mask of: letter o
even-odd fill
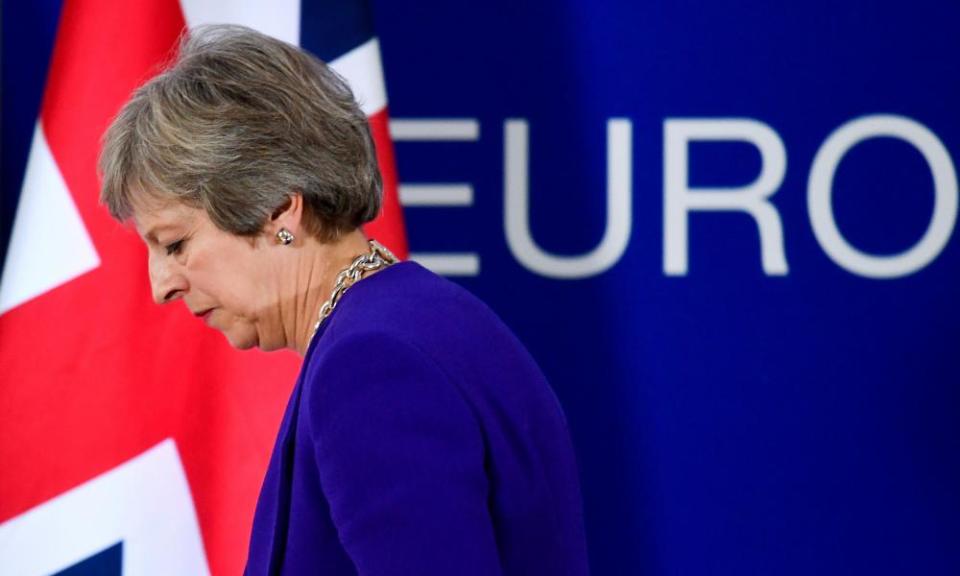
[[[815,237],[828,256],[844,269],[862,276],[879,279],[901,277],[917,272],[937,257],[949,240],[956,222],[958,199],[957,176],[948,151],[936,135],[921,124],[903,116],[887,115],[871,115],[849,121],[832,132],[815,155],[808,183],[808,211]],[[832,187],[836,170],[844,155],[859,142],[878,137],[890,137],[902,139],[920,151],[931,170],[935,192],[933,216],[922,238],[909,249],[895,255],[880,256],[864,253],[848,243],[837,227],[832,208]]]

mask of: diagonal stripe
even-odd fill
[[[0,557],[3,563],[0,573],[21,576],[50,574],[71,566],[79,560],[120,541],[125,543],[122,574],[154,575],[183,574],[205,575],[209,573],[189,487],[177,448],[172,439],[166,439],[152,448],[105,473],[0,525]]]
[[[0,287],[0,315],[29,300],[61,285],[99,266],[100,260],[60,171],[53,158],[39,121],[36,126],[21,194]]]
[[[372,38],[366,42],[331,62],[330,66],[347,81],[363,111],[368,116],[375,114],[383,109],[387,103],[387,98],[379,46],[379,42],[376,38]]]

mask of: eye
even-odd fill
[[[166,254],[169,255],[175,255],[180,253],[184,242],[184,240],[182,239],[173,242],[165,246]]]

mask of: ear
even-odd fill
[[[285,229],[291,232],[296,237],[302,237],[305,233],[303,226],[303,210],[304,206],[302,193],[296,192],[290,194],[285,202],[273,212],[264,227],[264,233],[269,237],[274,237],[280,229]]]

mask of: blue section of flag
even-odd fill
[[[54,574],[53,576],[122,576],[123,541],[111,546],[72,566]],[[168,551],[171,553],[176,553],[176,551]]]
[[[362,0],[333,0],[313,1],[305,0],[301,6],[301,46],[313,53],[323,60],[329,62],[359,46],[374,36],[373,20],[370,5]]]
[[[33,0],[29,2],[3,2],[0,6],[2,31],[0,35],[2,62],[0,69],[0,83],[3,87],[0,153],[0,268],[3,264],[31,141],[42,97],[48,62],[51,54],[61,5],[60,0]]]

